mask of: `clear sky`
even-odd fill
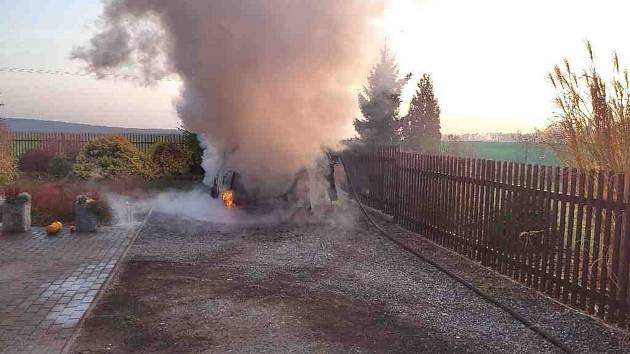
[[[630,12],[630,0],[534,0],[522,1],[500,0],[391,0],[386,12],[384,28],[388,44],[397,54],[402,71],[417,74],[427,72],[433,75],[436,94],[442,107],[442,124],[444,133],[514,131],[525,131],[544,126],[553,114],[553,93],[545,74],[566,56],[580,66],[585,58],[584,39],[591,39],[601,66],[608,69],[612,50],[618,49],[623,63],[630,63],[630,42],[627,38],[627,17]],[[81,77],[0,72],[0,101],[7,105],[0,109],[1,116],[37,118],[132,127],[175,127],[177,118],[171,102],[178,93],[178,83],[166,82],[155,87],[145,88],[119,80],[97,80]],[[101,10],[100,0],[0,0],[0,67],[22,67],[51,70],[78,71],[81,64],[68,59],[72,47],[87,41]],[[411,84],[407,97],[414,90]]]
[[[178,83],[166,82],[156,87],[143,87],[120,80],[99,80],[82,77],[0,72],[0,102],[7,104],[0,109],[0,116],[49,119],[102,125],[155,128],[168,128],[177,126],[178,121],[172,102],[178,93]],[[73,47],[86,43],[102,10],[101,0],[0,0],[0,67],[23,67],[49,70],[80,71],[81,63],[68,59]]]

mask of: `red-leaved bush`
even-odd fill
[[[84,190],[71,186],[64,186],[59,184],[49,183],[38,185],[34,185],[29,188],[32,198],[32,209],[33,223],[41,225],[46,225],[51,222],[56,221],[69,222],[74,220],[74,201],[77,195],[82,194]]]
[[[31,183],[18,186],[19,190],[28,191],[32,197],[32,221],[34,225],[44,226],[54,221],[60,221],[66,223],[74,221],[74,204],[78,195],[88,195],[101,203],[106,203],[99,193],[93,190],[88,190],[85,185],[74,183]],[[102,220],[104,223],[111,221],[109,220]]]
[[[47,173],[49,167],[49,163],[55,155],[55,153],[51,151],[37,148],[29,150],[20,156],[19,161],[19,169],[23,172],[28,172]]]
[[[16,199],[17,197],[22,191],[21,189],[15,186],[8,186],[3,189],[3,194],[6,199]]]
[[[0,192],[9,192],[9,194],[16,195],[21,192],[27,192],[31,195],[32,209],[32,221],[34,226],[45,226],[54,221],[60,221],[64,223],[72,223],[74,219],[74,204],[78,195],[85,195],[97,201],[99,222],[106,224],[112,221],[112,211],[105,197],[105,193],[111,193],[123,195],[133,198],[147,198],[150,194],[146,187],[146,182],[140,178],[131,178],[127,179],[121,178],[96,182],[77,179],[67,179],[61,180],[27,176],[23,176],[19,181],[11,185],[11,190],[7,188],[0,190]]]

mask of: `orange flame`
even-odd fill
[[[234,198],[234,192],[230,190],[221,193],[221,198],[225,207],[228,208],[235,208],[236,204]]]

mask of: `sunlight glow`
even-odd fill
[[[604,70],[608,68],[613,50],[618,50],[623,63],[630,64],[630,44],[625,37],[625,16],[630,10],[630,3],[622,0],[603,0],[596,3],[587,0],[523,1],[480,0],[476,1],[453,0],[390,0],[386,9],[384,27],[388,47],[396,53],[402,73],[414,72],[414,77],[405,97],[411,98],[418,75],[425,72],[433,76],[436,94],[442,108],[442,127],[445,132],[527,131],[545,126],[552,117],[554,109],[552,102],[554,93],[545,75],[566,57],[577,67],[583,67],[586,57],[584,40],[589,39],[593,44],[598,62]]]

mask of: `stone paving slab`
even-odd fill
[[[0,235],[0,353],[56,353],[61,351],[65,343],[73,333],[80,321],[132,239],[133,234],[128,227],[108,227],[100,229],[97,233],[73,234],[65,230],[57,236],[48,236],[43,228],[34,228],[31,232]]]

